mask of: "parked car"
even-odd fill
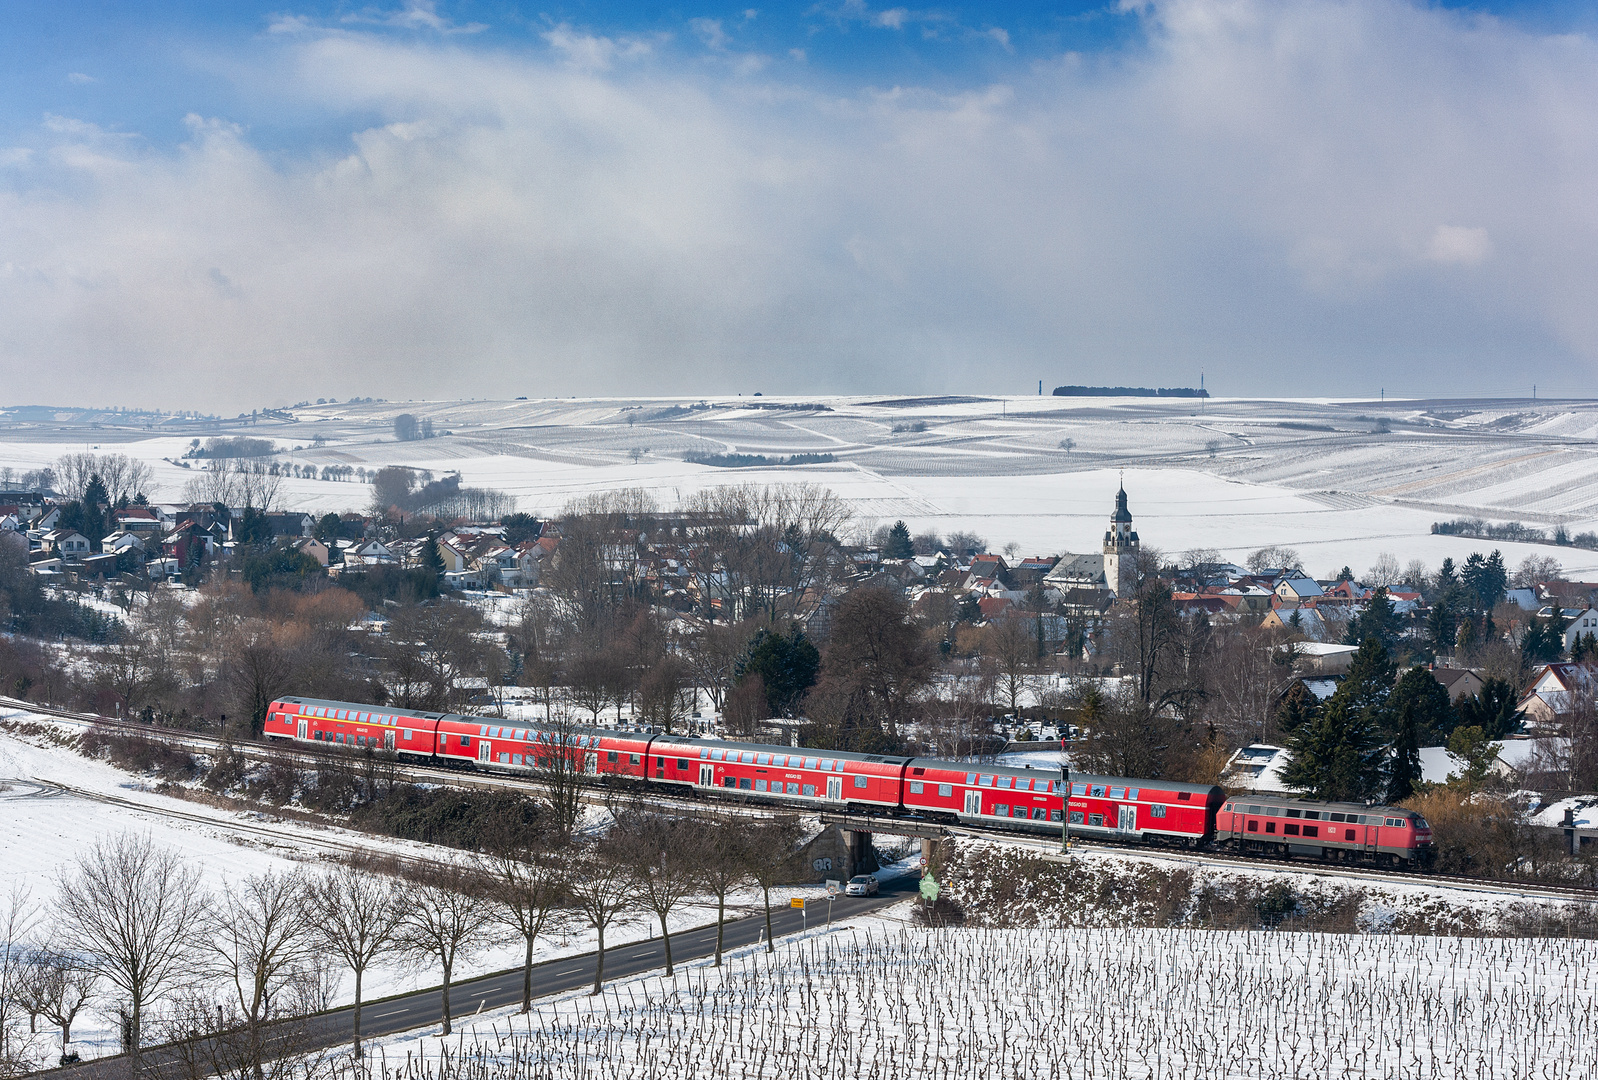
[[[849,896],[874,896],[878,894],[879,888],[878,880],[871,874],[853,876],[846,885],[845,894]]]

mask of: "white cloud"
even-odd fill
[[[0,323],[9,394],[23,400],[81,398],[85,369],[104,394],[243,409],[310,384],[341,397],[724,391],[758,382],[765,391],[993,390],[1045,381],[1183,384],[1201,363],[1223,393],[1360,393],[1405,371],[1416,389],[1504,385],[1506,365],[1535,364],[1544,381],[1580,382],[1598,358],[1598,220],[1598,49],[1584,37],[1541,37],[1500,22],[1387,0],[1172,0],[1143,10],[1150,42],[1108,62],[1080,57],[1015,68],[1005,83],[940,94],[913,87],[846,95],[779,78],[677,57],[663,40],[608,38],[554,26],[541,57],[350,30],[280,33],[270,93],[328,116],[375,115],[339,155],[262,149],[227,119],[190,121],[188,141],[172,153],[69,117],[49,117],[31,145],[7,151],[0,181]]]
[[[1492,253],[1493,247],[1488,232],[1485,228],[1439,225],[1433,231],[1427,244],[1425,253],[1427,258],[1435,262],[1446,264],[1474,266],[1483,263]]]

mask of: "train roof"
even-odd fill
[[[1227,796],[1229,802],[1246,802],[1250,805],[1307,807],[1318,810],[1359,813],[1382,813],[1393,816],[1419,815],[1405,808],[1383,804],[1369,804],[1354,802],[1335,802],[1304,799],[1279,795],[1259,795],[1247,793]]]
[[[1058,779],[1059,768],[1030,768],[924,758],[915,758],[910,761],[911,768],[936,768],[961,772],[1026,778],[1043,775]],[[1210,794],[1225,791],[1217,785],[1204,785],[1140,778],[1113,777],[1073,772],[1068,775],[1072,783],[1101,784],[1155,790]]]
[[[438,720],[450,715],[442,712],[407,709],[396,706],[294,696],[278,696],[274,701],[305,706],[346,709],[380,712],[401,716]]]
[[[771,753],[823,757],[834,760],[901,766],[912,759],[901,755],[880,755],[806,747],[802,747],[689,737],[660,735],[656,740],[656,751],[667,746],[735,750],[739,752]]]

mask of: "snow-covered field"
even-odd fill
[[[1433,521],[1471,515],[1575,532],[1598,530],[1598,406],[1588,403],[1429,403],[1113,398],[996,398],[685,400],[591,399],[334,404],[294,409],[295,422],[208,426],[171,434],[38,419],[0,426],[0,466],[31,470],[76,451],[126,452],[149,462],[156,472],[155,498],[177,499],[193,472],[176,465],[192,440],[235,431],[271,440],[294,465],[409,466],[462,473],[466,484],[509,491],[526,513],[554,514],[573,496],[626,487],[646,487],[667,507],[705,488],[726,484],[815,483],[832,488],[853,508],[857,529],[902,518],[915,530],[975,530],[996,549],[1014,541],[1026,555],[1097,549],[1122,471],[1142,541],[1170,552],[1213,547],[1234,560],[1267,543],[1295,546],[1313,574],[1328,575],[1345,564],[1361,572],[1384,553],[1429,564],[1499,546],[1512,566],[1531,553],[1557,555],[1575,574],[1598,572],[1598,553],[1429,535]],[[361,484],[292,478],[284,481],[280,503],[320,513],[365,508],[370,490]],[[686,463],[684,455],[709,452],[775,455],[831,453],[835,462],[797,467],[718,468]],[[444,437],[401,444],[392,437],[392,417],[404,410],[432,419]]]
[[[204,886],[214,892],[252,874],[316,868],[337,854],[321,845],[326,839],[357,845],[378,854],[436,858],[453,856],[450,849],[218,809],[152,792],[144,781],[106,763],[85,758],[42,733],[70,739],[73,729],[52,726],[49,718],[16,710],[0,710],[0,723],[38,725],[26,735],[0,729],[0,897],[24,888],[45,917],[37,936],[45,937],[60,877],[99,840],[127,831],[147,836],[157,844],[177,850],[188,864],[200,869]],[[391,963],[367,972],[364,993],[368,1000],[438,984],[439,974],[427,964]],[[99,999],[110,1015],[92,1011],[74,1027],[74,1047],[88,1057],[116,1051],[114,1001]],[[462,958],[456,980],[520,966],[524,954],[520,942],[494,941]],[[534,949],[537,962],[593,950],[596,939],[592,929],[574,924],[547,935]],[[659,925],[651,918],[626,921],[607,931],[607,945],[619,945],[656,936]],[[671,919],[674,931],[715,922],[714,903],[685,904]],[[729,897],[733,916],[753,911],[761,901],[758,892],[744,890]],[[783,896],[825,897],[825,885],[784,888]],[[347,977],[339,985],[334,999],[348,1001],[354,986]],[[97,794],[116,798],[114,805],[96,799]]]
[[[1035,1077],[1255,1080],[1265,1077],[1457,1078],[1475,1080],[1598,1077],[1594,1024],[1598,1009],[1598,944],[1589,941],[1398,937],[1156,930],[998,931],[912,928],[899,921],[872,917],[780,943],[774,957],[757,948],[738,952],[721,971],[702,964],[687,965],[672,979],[652,975],[612,985],[598,999],[576,994],[538,1004],[529,1017],[505,1013],[473,1019],[451,1040],[413,1033],[374,1045],[371,1065],[398,1080],[491,1077],[495,1080],[752,1078]]]

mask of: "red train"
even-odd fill
[[[741,799],[813,809],[912,816],[943,822],[1059,834],[1067,812],[1073,835],[1189,846],[1219,845],[1239,852],[1413,865],[1429,860],[1432,834],[1424,819],[1410,810],[1254,796],[1228,797],[1221,786],[1109,777],[1073,775],[1069,796],[1056,772],[897,756],[850,753],[581,727],[558,733],[539,724],[432,712],[397,711],[344,702],[289,697],[271,703],[264,729],[269,738],[391,750],[399,756],[530,774],[551,756],[566,755],[585,771],[705,794],[736,792]]]

